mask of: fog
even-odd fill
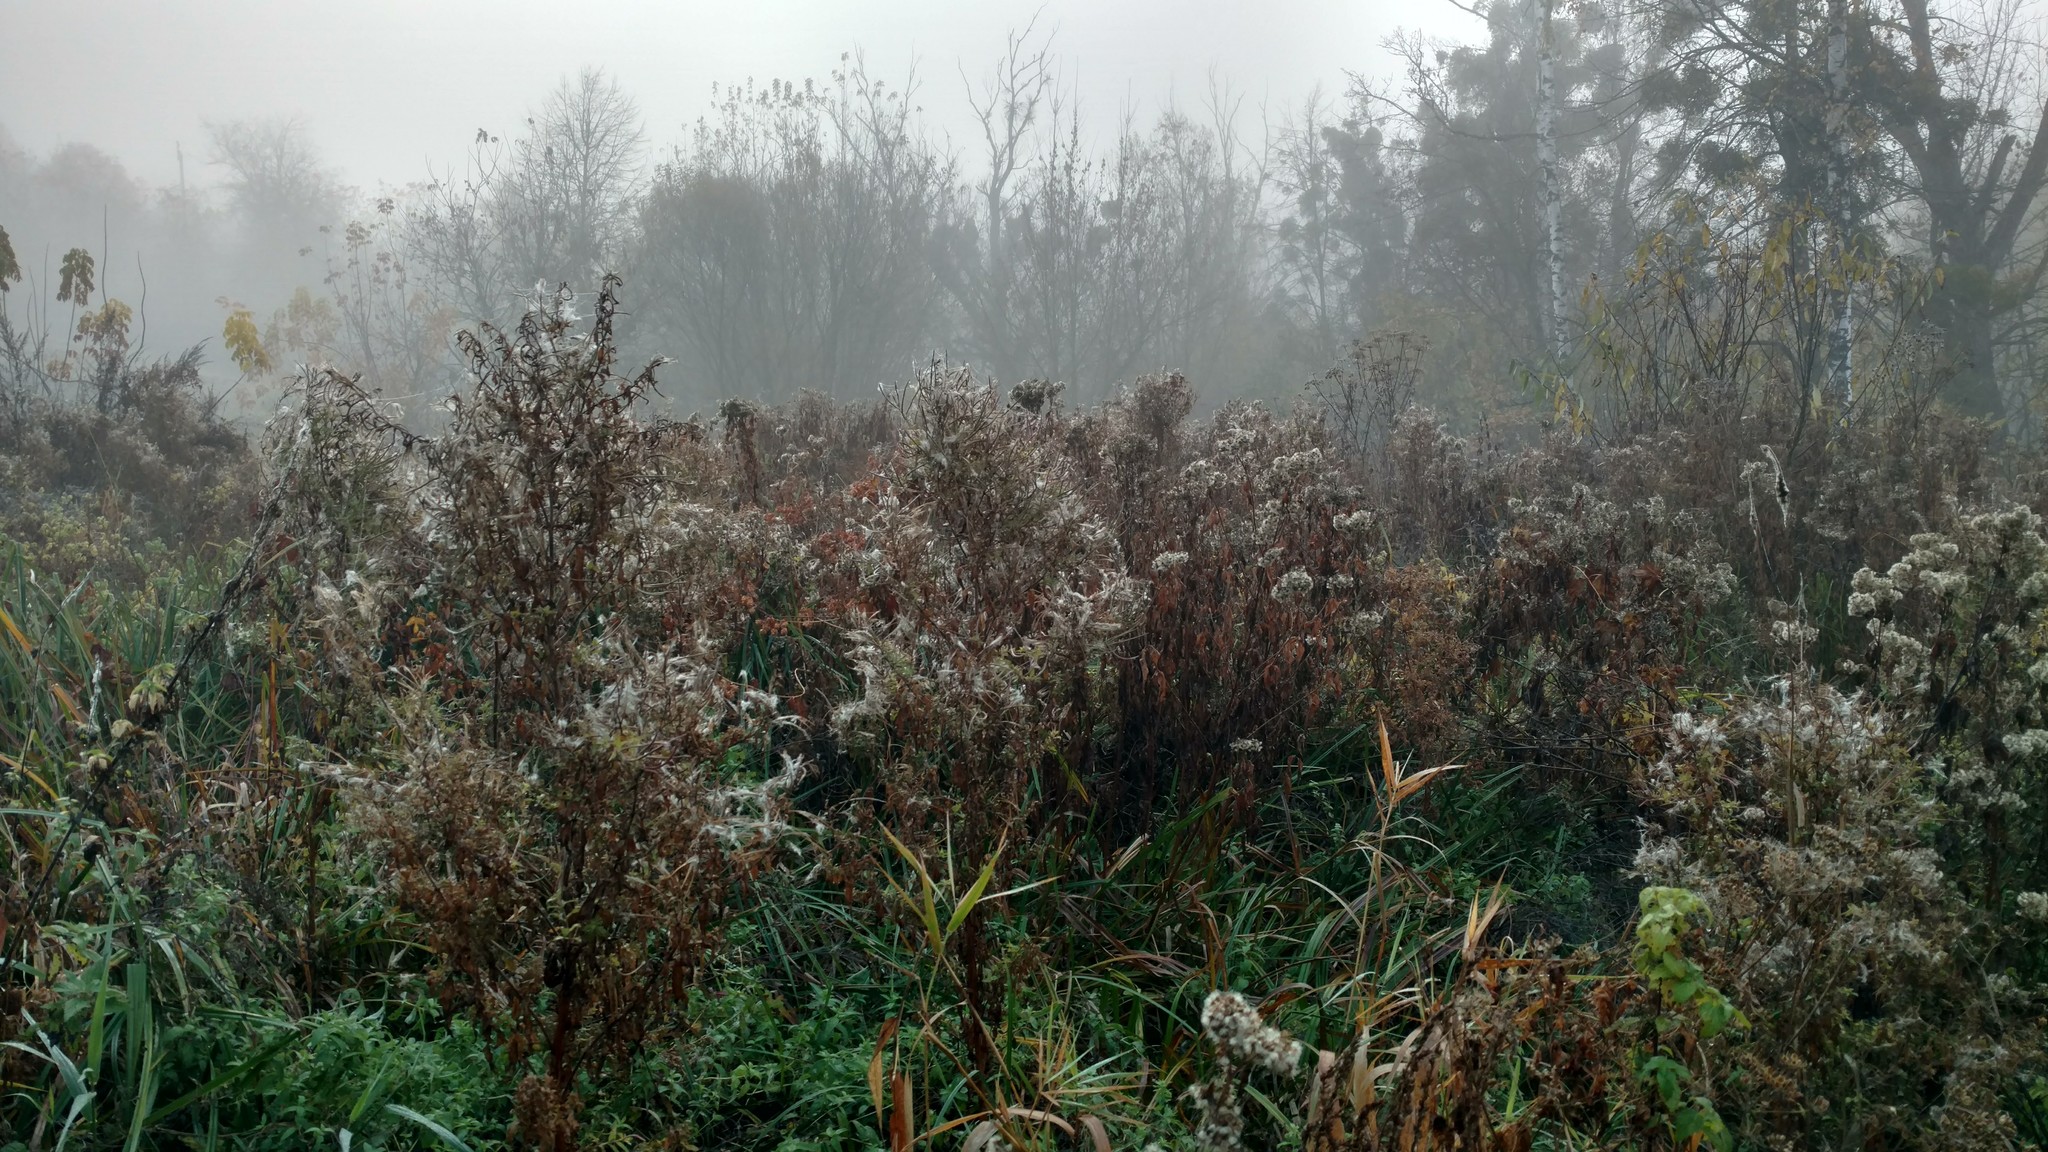
[[[1617,287],[1664,228],[1704,215],[1750,241],[1809,212],[1838,235],[1810,251],[1878,254],[1938,280],[1908,314],[1839,294],[1801,372],[1848,388],[1855,345],[1940,333],[1939,375],[1979,414],[2033,411],[2040,165],[2023,163],[2041,126],[2037,12],[2018,0],[1967,0],[1940,10],[1919,43],[1910,16],[1856,25],[1869,44],[1830,72],[1825,14],[1807,13],[1791,60],[1743,50],[1770,4],[1391,5],[1349,3],[773,3],[746,5],[467,3],[68,5],[36,1],[7,8],[0,57],[0,219],[27,286],[6,296],[17,361],[62,378],[87,341],[131,360],[204,345],[205,378],[257,417],[299,364],[333,364],[408,400],[431,401],[461,378],[455,331],[514,321],[540,288],[594,296],[607,272],[623,276],[629,352],[673,357],[663,389],[685,409],[739,394],[778,402],[808,389],[856,399],[941,357],[999,379],[1044,378],[1099,400],[1146,372],[1185,371],[1205,399],[1295,397],[1361,341],[1397,334],[1415,347],[1422,399],[1466,425],[1563,395],[1555,385],[1595,374]],[[1928,62],[1916,86],[1888,80],[1923,48]],[[63,269],[88,263],[93,289],[73,295]]]
[[[2004,1152],[2048,1149],[2048,89],[2048,0],[756,0],[751,4],[0,0],[0,1151],[911,1152],[1534,1152],[1539,1149]]]
[[[385,195],[466,171],[479,130],[509,140],[552,87],[596,67],[634,104],[641,133],[636,179],[714,108],[716,86],[824,78],[853,64],[900,91],[907,85],[917,130],[942,154],[969,148],[981,134],[968,98],[1017,34],[1049,53],[1059,90],[1094,138],[1176,107],[1199,108],[1226,92],[1239,130],[1257,144],[1279,116],[1318,90],[1339,95],[1355,72],[1388,69],[1386,42],[1404,23],[1442,34],[1477,22],[1449,3],[1422,10],[1316,1],[1274,5],[1137,3],[948,4],[939,2],[703,4],[398,3],[279,5],[245,2],[98,7],[36,2],[11,6],[0,49],[0,161],[0,217],[31,276],[74,245],[101,256],[101,289],[125,300],[151,295],[141,318],[159,350],[218,336],[222,313],[244,305],[262,321],[302,287],[318,290],[343,259],[333,230]],[[210,216],[237,203],[217,130],[235,124],[292,129],[292,161],[316,169],[320,187],[286,212],[330,231],[250,236],[248,203],[235,222]],[[209,375],[233,377],[218,354]]]
[[[251,0],[100,5],[11,0],[0,17],[0,93],[11,112],[0,117],[19,144],[39,154],[71,142],[89,142],[115,156],[138,178],[160,186],[177,180],[176,144],[183,140],[192,180],[215,182],[201,161],[205,121],[285,114],[305,121],[324,158],[349,182],[367,188],[417,179],[427,165],[457,162],[476,128],[509,131],[548,86],[585,66],[601,66],[637,98],[654,142],[666,142],[708,109],[710,83],[823,76],[846,50],[864,53],[877,74],[896,80],[916,70],[923,106],[937,128],[961,137],[973,130],[962,100],[961,68],[976,74],[1003,50],[1007,32],[1034,23],[1053,32],[1081,100],[1107,114],[1126,101],[1145,109],[1202,94],[1212,68],[1252,97],[1280,108],[1318,85],[1341,90],[1349,71],[1382,71],[1392,63],[1382,43],[1402,27],[1449,35],[1468,33],[1480,22],[1445,0],[1412,5],[1305,0],[1250,4],[1228,0],[1150,0],[957,3],[940,0],[768,0],[745,4],[603,0],[566,6],[534,0],[270,4]]]

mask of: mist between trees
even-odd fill
[[[477,132],[463,168],[367,198],[338,188],[299,124],[223,122],[196,156],[224,188],[147,192],[89,147],[0,159],[0,1151],[1033,1149],[1355,1152],[2019,1151],[2048,1143],[2048,456],[2041,453],[2044,95],[2025,11],[1892,0],[1558,7],[1494,5],[1482,44],[1396,43],[1407,70],[1262,119],[1228,90],[1143,121],[1076,107],[1046,35],[1027,28],[991,66],[900,88],[848,60],[821,82],[729,87],[679,143],[659,145],[619,86],[592,70],[543,95],[517,130]],[[961,99],[983,131],[941,142],[918,108]]]
[[[940,357],[1006,380],[1045,378],[1090,401],[1145,371],[1183,370],[1210,395],[1286,395],[1341,360],[1352,341],[1398,330],[1418,345],[1418,398],[1467,423],[1510,408],[1601,405],[1602,355],[1673,239],[1773,255],[1770,269],[1824,279],[1824,300],[1764,341],[1800,390],[1846,402],[1893,349],[1912,346],[1919,383],[1968,412],[2033,427],[2042,397],[2040,280],[2048,259],[2037,209],[2048,166],[2035,24],[2017,0],[1583,4],[1488,4],[1486,37],[1468,44],[1397,39],[1398,75],[1344,77],[1295,108],[1255,107],[1225,80],[1148,118],[1078,106],[1051,33],[1026,26],[997,59],[894,81],[847,55],[822,81],[714,84],[712,110],[672,142],[644,123],[631,94],[598,69],[566,78],[508,128],[477,129],[464,163],[365,195],[323,167],[312,126],[293,120],[221,120],[181,162],[177,185],[151,190],[87,143],[34,158],[0,137],[0,227],[9,228],[8,387],[44,391],[88,373],[86,362],[211,341],[204,368],[217,387],[314,363],[362,373],[391,395],[431,401],[460,380],[453,332],[478,322],[509,323],[543,290],[565,283],[588,296],[608,270],[627,281],[622,339],[633,354],[668,354],[663,392],[688,408],[736,395],[781,402],[807,388],[858,399]],[[920,111],[937,100],[967,107],[976,131],[940,140]],[[65,270],[91,265],[96,285],[73,295]],[[237,403],[262,404],[263,387],[241,384]]]

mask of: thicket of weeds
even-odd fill
[[[1101,407],[1074,410],[1044,381],[1004,387],[942,363],[868,407],[726,405],[713,423],[652,418],[653,370],[616,362],[613,283],[583,320],[560,295],[512,330],[464,337],[473,380],[432,434],[399,425],[364,382],[313,372],[256,449],[217,448],[262,479],[247,496],[195,457],[141,494],[217,493],[167,550],[69,529],[50,507],[140,508],[142,471],[61,484],[10,523],[0,602],[0,1148],[1237,1148],[2011,1148],[2048,1138],[2041,1027],[2048,967],[2048,549],[2025,474],[1990,436],[1878,376],[1851,415],[1738,388],[1711,347],[1609,346],[1617,379],[1655,364],[1658,395],[1621,388],[1527,443],[1459,439],[1411,404],[1414,347],[1394,336],[1361,347],[1289,411],[1232,403],[1199,418],[1189,381],[1149,376]],[[244,542],[206,547],[201,520]]]

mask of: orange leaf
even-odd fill
[[[914,1142],[913,1090],[908,1077],[899,1070],[892,1075],[892,1110],[888,1132],[891,1152],[910,1152]]]
[[[883,1094],[883,1061],[885,1051],[899,1029],[900,1018],[892,1017],[885,1022],[880,1031],[867,1071],[867,1078],[879,1130],[887,1132]]]

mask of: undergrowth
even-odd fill
[[[404,427],[362,380],[313,370],[259,444],[215,443],[256,494],[219,481],[218,459],[165,458],[178,483],[75,477],[14,508],[0,580],[0,1148],[1143,1148],[2040,1147],[2048,1115],[2041,1042],[2048,900],[2038,813],[2048,801],[2048,549],[2027,486],[1974,428],[1907,402],[1791,425],[1779,400],[1704,390],[1603,432],[1565,423],[1516,444],[1462,440],[1408,401],[1403,339],[1362,346],[1293,410],[1229,403],[1202,417],[1182,377],[1143,377],[1106,405],[1071,410],[1041,381],[1009,388],[940,362],[869,406],[726,404],[715,424],[655,417],[655,372],[617,363],[613,281],[587,321],[557,295],[512,330],[465,335],[472,379],[434,430]],[[80,531],[66,516],[87,507],[104,524],[192,516],[190,530]]]

